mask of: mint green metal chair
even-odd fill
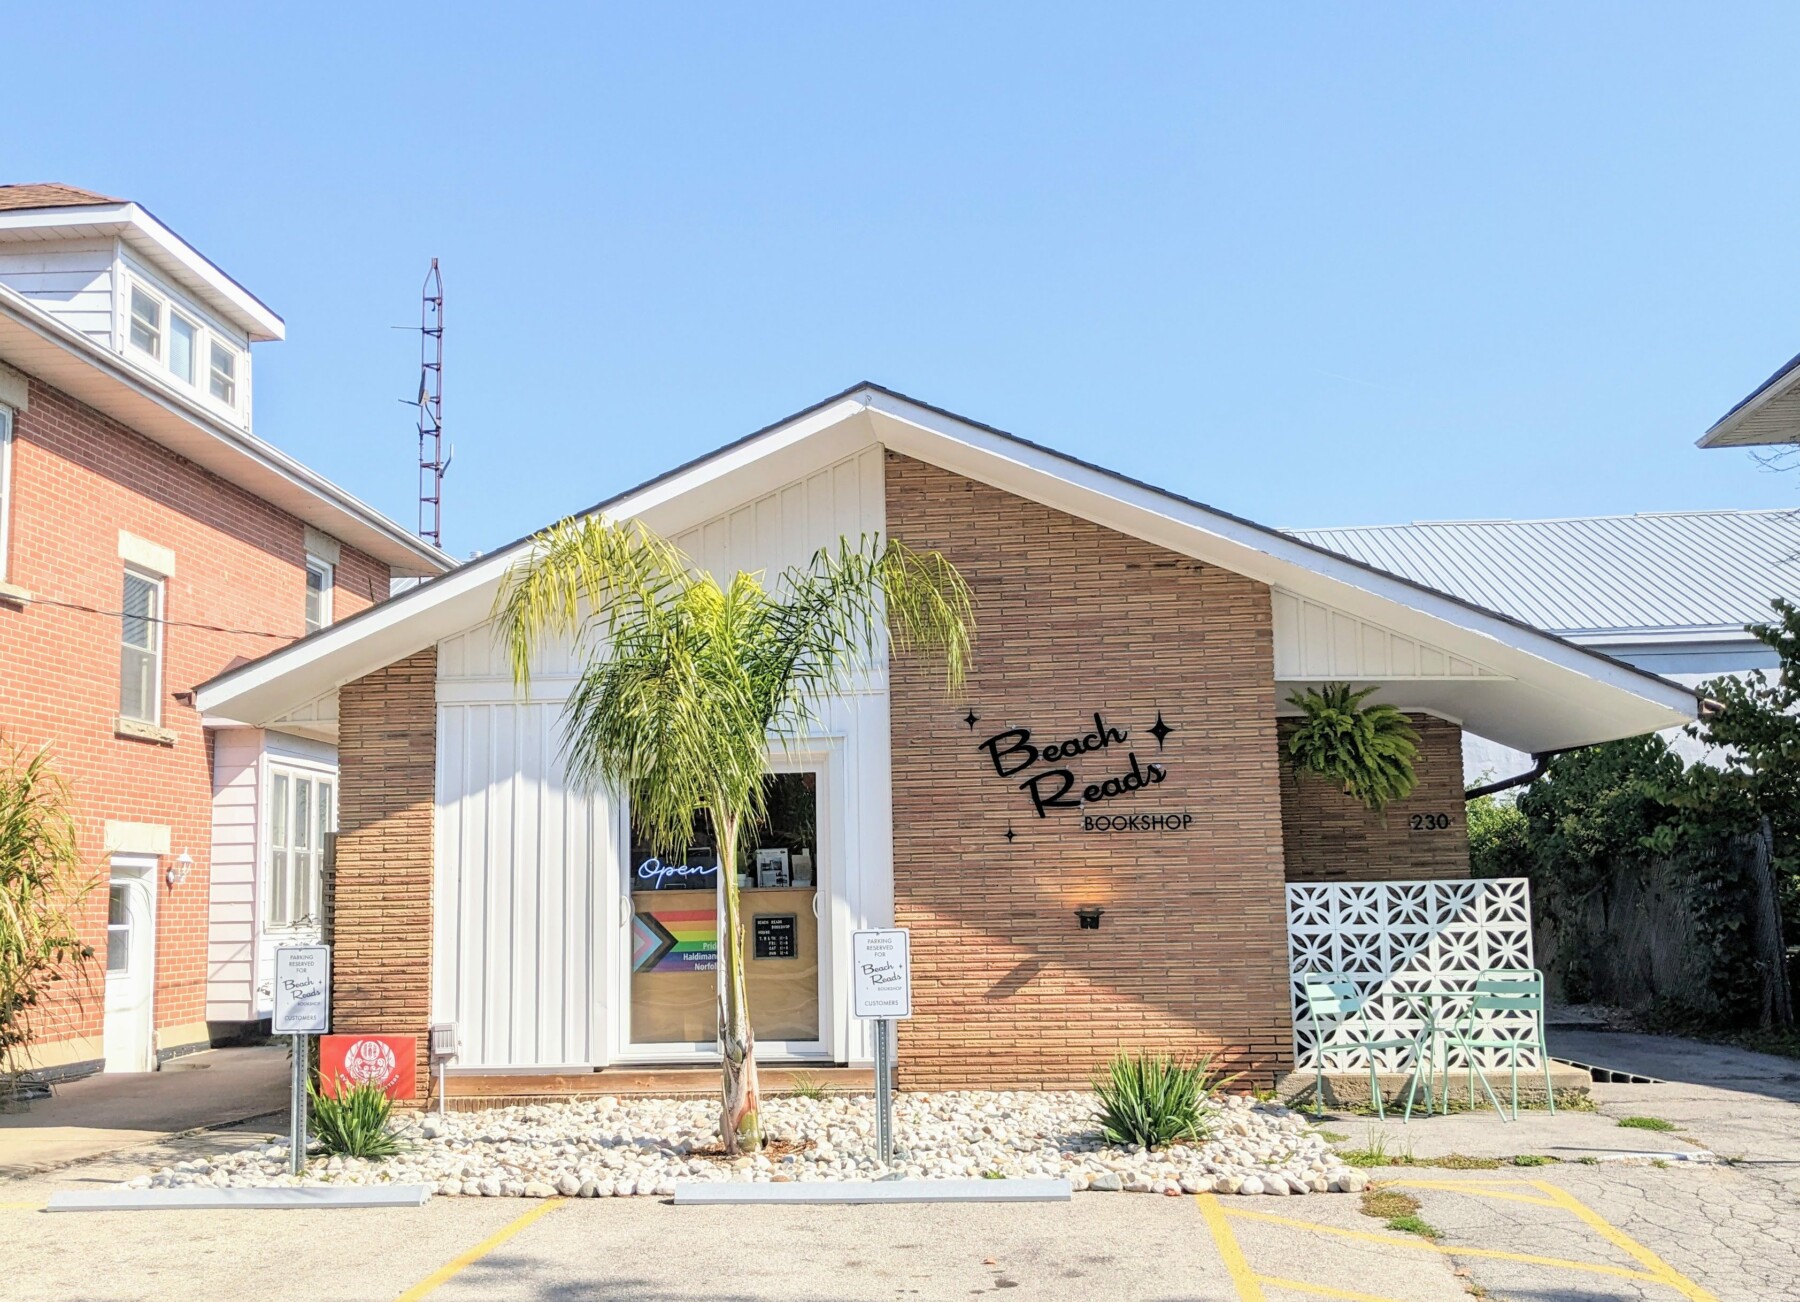
[[[1402,1038],[1377,1038],[1364,1017],[1368,998],[1360,993],[1355,983],[1342,977],[1302,973],[1297,979],[1301,985],[1307,1024],[1317,1047],[1315,1094],[1315,1117],[1323,1116],[1324,1074],[1328,1059],[1342,1054],[1365,1053],[1369,1069],[1371,1097],[1379,1118],[1385,1119],[1385,1106],[1378,1078],[1375,1052],[1390,1049],[1408,1050],[1412,1071],[1403,1119],[1409,1122],[1420,1080],[1420,1066],[1425,1062],[1423,1034]],[[1433,1087],[1428,1077],[1426,1084],[1427,1112],[1432,1109]],[[1354,1038],[1348,1041],[1330,1045],[1330,1038],[1347,1034]]]
[[[1518,1109],[1518,1074],[1521,1055],[1535,1051],[1543,1068],[1549,1113],[1555,1114],[1554,1091],[1544,1030],[1544,977],[1537,969],[1481,972],[1474,981],[1469,1002],[1459,1022],[1445,1031],[1447,1049],[1463,1051],[1467,1068],[1469,1097],[1472,1106],[1477,1075],[1497,1113],[1505,1120],[1516,1120]],[[1482,1051],[1506,1056],[1511,1076],[1511,1114],[1504,1112],[1487,1078],[1487,1070],[1476,1063]],[[1449,1071],[1446,1067],[1446,1093]]]

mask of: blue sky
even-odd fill
[[[256,354],[256,429],[399,519],[415,518],[411,412],[397,401],[416,390],[417,293],[430,256],[442,258],[449,296],[445,419],[457,452],[447,489],[446,546],[459,555],[488,548],[865,378],[1270,523],[1302,525],[1796,504],[1800,475],[1770,475],[1741,452],[1695,450],[1693,438],[1800,346],[1799,170],[1789,163],[1800,11],[1792,5],[1430,5],[851,5],[318,8],[255,6],[120,19],[110,7],[34,6],[11,16],[0,176],[65,181],[140,200],[285,316],[290,337]]]

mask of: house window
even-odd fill
[[[335,779],[276,767],[271,770],[265,895],[267,924],[272,928],[316,926],[322,909],[320,891],[325,837],[335,830]]]
[[[162,326],[162,305],[159,300],[134,285],[131,289],[129,338],[133,346],[153,357],[161,358]]]
[[[328,562],[309,556],[306,563],[305,631],[310,633],[329,625],[332,620],[333,567]]]
[[[213,340],[210,344],[210,391],[213,397],[230,406],[235,406],[236,390],[236,353],[231,349]]]
[[[164,591],[161,579],[128,568],[124,573],[120,691],[120,713],[122,717],[154,725],[159,723],[162,646],[162,610]]]
[[[7,559],[10,506],[10,486],[12,439],[12,411],[8,408],[0,405],[0,581],[4,580],[8,572]]]
[[[179,379],[190,386],[194,384],[197,348],[199,339],[199,327],[171,309],[169,320],[169,346],[168,365],[171,372]]]
[[[129,970],[131,933],[129,918],[128,884],[112,884],[109,889],[109,906],[107,932],[106,971],[110,973],[122,973]]]

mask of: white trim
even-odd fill
[[[13,496],[12,479],[14,412],[10,406],[0,405],[0,584],[5,583],[9,571],[8,558]]]
[[[768,458],[785,465],[799,444],[841,426],[848,437],[872,442],[1202,561],[1294,591],[1415,638],[1442,644],[1516,681],[1517,690],[1543,701],[1569,700],[1554,728],[1554,744],[1601,740],[1681,724],[1697,713],[1693,691],[1498,615],[1238,518],[870,386],[836,399],[602,505],[611,518],[679,517],[684,527],[746,497],[754,484],[737,488],[733,476]],[[524,539],[312,638],[221,676],[197,690],[201,710],[237,717],[270,717],[487,619],[503,575],[530,543]]]
[[[176,555],[172,549],[120,530],[118,534],[118,556],[131,567],[145,572],[152,577],[163,578],[173,577],[175,573]]]
[[[166,274],[178,274],[194,283],[213,303],[215,309],[227,312],[256,340],[279,340],[286,334],[283,320],[136,202],[120,202],[57,208],[25,209],[0,213],[0,238],[19,235],[37,228],[90,228],[99,233],[114,232],[155,263],[162,263]]]
[[[315,573],[321,577],[319,600],[319,620],[314,624],[310,612],[303,612],[303,620],[309,633],[328,627],[333,623],[333,597],[335,585],[335,567],[333,563],[320,557],[310,554],[305,557],[304,572],[308,581],[305,594],[306,599],[310,600],[312,590],[310,580]]]
[[[147,621],[151,647],[133,649],[147,652],[151,656],[154,672],[150,693],[150,717],[126,714],[124,706],[124,668],[121,662],[118,684],[119,694],[119,719],[127,722],[147,724],[155,728],[161,727],[162,692],[165,673],[166,645],[165,632],[167,588],[165,577],[128,562],[121,575],[121,611],[125,609],[123,601],[123,588],[127,579],[134,577],[150,585],[155,595],[154,610]],[[125,646],[122,614],[119,634],[121,652]]]

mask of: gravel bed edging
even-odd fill
[[[874,1161],[874,1101],[867,1096],[769,1097],[763,1103],[765,1133],[775,1151],[729,1159],[706,1153],[716,1143],[717,1103],[705,1100],[607,1097],[420,1118],[403,1127],[404,1151],[386,1162],[314,1157],[301,1178],[286,1173],[287,1144],[275,1143],[219,1158],[184,1161],[123,1183],[125,1188],[261,1188],[425,1183],[443,1196],[546,1197],[672,1196],[676,1182],[1011,1178],[1066,1178],[1076,1191],[1287,1196],[1363,1190],[1368,1177],[1344,1164],[1299,1112],[1230,1095],[1212,1102],[1209,1139],[1152,1152],[1107,1145],[1100,1137],[1089,1092],[970,1092],[903,1093],[895,1097],[896,1160],[890,1168]]]

